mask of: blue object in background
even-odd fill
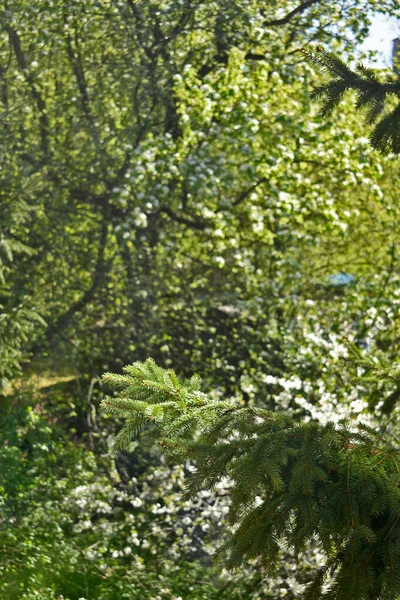
[[[328,276],[328,282],[330,285],[337,286],[343,286],[354,282],[355,278],[353,275],[346,273],[340,273],[342,272]]]

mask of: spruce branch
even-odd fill
[[[370,139],[372,147],[383,153],[400,154],[400,78],[394,75],[388,76],[383,82],[374,71],[359,64],[354,71],[335,55],[318,46],[314,52],[303,50],[303,54],[308,62],[330,77],[329,81],[316,87],[311,95],[315,98],[323,100],[321,112],[322,116],[327,117],[338,106],[347,92],[351,90],[356,91],[356,109],[366,109],[365,118],[367,125],[375,125],[371,132]],[[399,102],[394,109],[384,114],[390,95]]]
[[[132,436],[143,430],[141,442],[157,446],[168,459],[183,463],[189,460],[196,467],[188,482],[188,494],[193,495],[203,488],[214,489],[223,478],[231,480],[231,504],[229,518],[235,530],[223,551],[228,568],[240,567],[246,559],[257,559],[266,572],[273,573],[277,563],[278,551],[282,543],[293,548],[297,555],[316,539],[327,556],[327,562],[306,594],[309,599],[320,598],[350,600],[394,600],[400,595],[400,473],[398,463],[398,450],[369,427],[361,426],[355,430],[346,425],[298,423],[285,414],[208,398],[200,389],[198,377],[187,382],[181,381],[174,372],[161,369],[152,359],[125,368],[123,376],[107,373],[103,380],[117,390],[116,395],[103,400],[104,410],[118,414],[126,421],[115,441],[115,449],[125,448]],[[321,597],[325,576],[333,570],[335,585]]]
[[[381,355],[379,356],[369,353],[362,349],[356,344],[344,338],[344,342],[348,350],[348,356],[345,360],[347,364],[346,365],[352,377],[354,384],[368,384],[372,391],[369,403],[370,409],[380,403],[380,409],[384,414],[389,415],[392,413],[400,399],[400,368],[398,363],[394,363]]]

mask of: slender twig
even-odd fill
[[[294,17],[301,14],[311,7],[319,2],[319,0],[307,0],[298,6],[290,12],[285,16],[279,19],[275,19],[268,21],[264,21],[264,26],[268,27],[271,26],[280,26],[288,24]]]

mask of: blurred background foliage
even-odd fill
[[[396,431],[396,403],[383,412],[384,399],[397,394],[396,381],[367,385],[345,366],[346,340],[353,341],[387,365],[399,359],[398,160],[371,150],[366,127],[349,98],[335,115],[321,119],[309,93],[321,79],[299,51],[317,42],[351,63],[366,36],[374,10],[399,17],[397,0],[298,1],[126,0],[5,0],[0,8],[0,157],[0,338],[1,450],[0,592],[2,598],[85,600],[137,599],[301,598],[305,584],[322,559],[316,548],[296,564],[289,551],[283,551],[279,578],[268,580],[252,565],[239,573],[225,573],[214,556],[219,542],[230,533],[224,520],[229,502],[229,485],[189,502],[184,499],[184,469],[171,468],[156,455],[146,454],[137,443],[115,459],[109,454],[116,424],[96,410],[103,392],[99,375],[148,356],[186,376],[198,372],[211,393],[317,420],[361,419],[382,431]]]

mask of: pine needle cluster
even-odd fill
[[[170,461],[191,462],[196,468],[188,480],[188,494],[193,495],[203,488],[214,489],[222,479],[228,478],[232,482],[230,518],[234,531],[224,551],[226,564],[231,568],[239,567],[246,559],[257,559],[266,572],[272,574],[276,566],[279,547],[285,545],[300,553],[311,543],[317,543],[329,558],[306,593],[307,600],[321,599],[350,600],[394,599],[400,597],[400,469],[397,449],[366,426],[360,426],[355,430],[349,427],[296,422],[286,414],[209,398],[201,392],[199,379],[195,376],[188,382],[181,381],[173,371],[160,368],[150,359],[144,362],[125,367],[123,375],[107,373],[103,380],[118,391],[115,396],[105,398],[102,409],[124,417],[125,424],[117,436],[115,450],[123,449],[133,436],[143,430],[142,442],[155,445]],[[326,591],[324,584],[328,572],[335,582]]]
[[[38,297],[17,296],[13,288],[12,277],[14,266],[14,256],[20,254],[31,255],[35,252],[20,240],[19,234],[20,230],[28,216],[31,209],[23,199],[8,197],[4,190],[0,190],[0,395],[20,369],[21,362],[28,359],[23,350],[34,329],[39,325],[44,325],[38,306]]]
[[[381,81],[375,71],[359,64],[354,71],[335,55],[318,47],[314,53],[302,51],[307,60],[329,75],[331,80],[313,89],[313,98],[323,98],[322,116],[327,116],[338,106],[346,92],[354,89],[357,98],[356,109],[366,109],[365,118],[367,125],[374,125],[370,138],[371,144],[374,148],[383,153],[400,154],[400,77],[394,74],[387,76],[385,81]],[[397,101],[397,105],[391,110],[385,112],[390,97],[394,97]]]
[[[381,354],[367,352],[359,347],[356,343],[345,340],[348,350],[348,356],[346,360],[347,367],[355,384],[361,384],[368,386],[370,391],[369,404],[370,409],[378,407],[381,413],[390,417],[395,409],[400,399],[400,367],[398,363],[392,361],[391,358]]]

